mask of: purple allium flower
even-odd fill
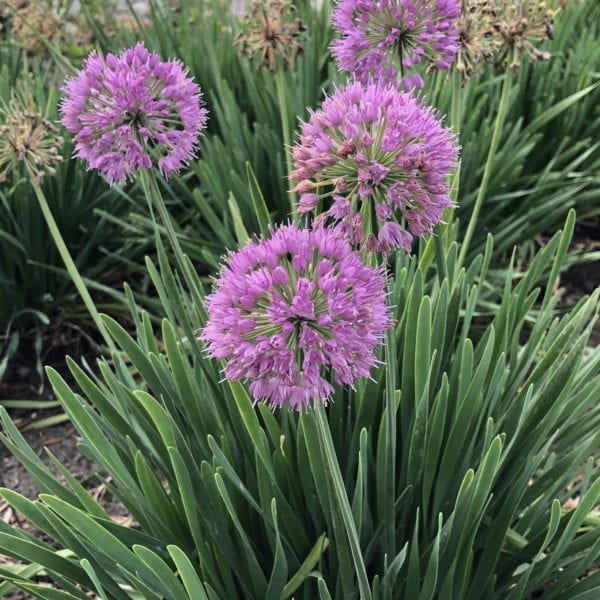
[[[377,362],[374,352],[391,323],[386,306],[386,278],[382,269],[363,265],[358,251],[354,251],[339,228],[301,229],[294,225],[285,225],[273,231],[270,238],[253,241],[228,256],[213,293],[206,298],[209,319],[200,336],[206,342],[210,357],[226,360],[225,375],[228,380],[250,380],[249,389],[256,401],[265,400],[272,409],[286,404],[297,410],[308,408],[311,402],[326,400],[334,390],[326,377],[330,372],[338,385],[352,385],[356,379],[369,376],[371,367]]]
[[[340,69],[352,73],[361,83],[366,83],[372,77],[396,80],[400,78],[405,89],[424,86],[420,76],[411,69],[425,57],[429,67],[447,70],[454,59],[458,46],[458,29],[455,21],[460,14],[457,0],[339,0],[331,20],[342,37],[332,42],[331,48]]]
[[[454,135],[441,124],[434,112],[407,92],[400,92],[392,83],[377,81],[364,86],[357,82],[351,82],[325,99],[320,111],[312,112],[309,121],[303,124],[300,141],[293,149],[294,170],[290,177],[298,182],[293,191],[300,193],[298,212],[303,214],[315,208],[321,199],[329,199],[329,207],[317,217],[315,226],[329,219],[343,222],[353,244],[365,243],[369,250],[385,253],[399,246],[410,252],[413,235],[424,236],[442,217],[442,210],[454,205],[448,195],[446,177],[457,162],[457,148]]]
[[[187,70],[177,61],[162,61],[158,55],[148,51],[141,42],[126,50],[118,56],[109,53],[105,59],[93,51],[87,59],[84,68],[77,76],[68,79],[63,89],[66,94],[61,107],[63,117],[61,122],[76,138],[76,156],[87,161],[90,167],[104,173],[110,183],[122,182],[131,177],[140,169],[149,169],[156,165],[165,178],[176,172],[194,156],[198,137],[206,122],[207,112],[203,106],[200,88],[187,74]]]

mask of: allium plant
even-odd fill
[[[56,167],[63,159],[59,151],[63,141],[56,128],[42,113],[36,105],[31,93],[26,91],[22,93],[16,93],[6,110],[1,110],[4,121],[0,126],[0,182],[5,180],[11,174],[23,168],[26,173],[56,247],[75,286],[109,349],[114,350],[114,345],[100,318],[99,313],[58,227],[41,185],[44,175],[54,176],[56,172]]]
[[[65,98],[62,104],[62,123],[75,136],[77,156],[87,161],[90,167],[103,173],[111,183],[121,183],[142,169],[158,168],[163,176],[167,177],[179,171],[195,154],[198,137],[206,123],[207,112],[203,105],[200,87],[187,75],[187,71],[179,61],[163,61],[160,56],[147,50],[141,42],[134,47],[127,49],[118,56],[108,53],[105,59],[94,52],[86,60],[84,68],[77,76],[70,78],[64,86]]]
[[[157,169],[165,179],[177,172],[194,157],[197,146],[197,140],[207,121],[207,112],[203,105],[201,90],[187,74],[187,69],[178,61],[163,61],[159,55],[148,51],[141,42],[117,55],[109,54],[104,58],[92,51],[82,71],[68,80],[63,88],[66,94],[61,107],[63,125],[74,134],[76,155],[88,162],[90,169],[96,169],[105,175],[110,183],[121,183],[134,176],[139,179],[152,215],[153,205],[157,208],[181,271],[189,284],[194,287],[194,271],[186,260],[156,179]]]
[[[368,377],[376,359],[374,352],[391,323],[386,304],[386,277],[382,270],[363,264],[359,252],[353,250],[339,228],[300,229],[293,224],[274,229],[270,237],[251,242],[228,257],[212,294],[205,298],[209,319],[201,334],[211,357],[226,360],[225,375],[229,381],[246,380],[250,382],[249,389],[255,400],[265,400],[273,408],[285,405],[298,410],[308,408],[312,401],[324,401],[335,391],[328,379],[329,372],[337,384],[351,386],[359,378]]]
[[[325,100],[320,111],[312,112],[309,121],[303,124],[300,141],[293,149],[294,170],[290,176],[298,182],[293,190],[300,194],[298,213],[303,214],[318,208],[321,200],[326,199],[330,205],[318,217],[317,223],[329,219],[343,222],[353,243],[366,245],[369,250],[386,253],[397,247],[410,251],[413,237],[426,235],[442,218],[443,210],[452,206],[446,178],[458,159],[456,141],[450,130],[444,128],[434,111],[406,92],[401,92],[392,84],[384,82],[370,82],[366,87],[355,81],[336,91]]]
[[[332,51],[340,69],[351,73],[364,84],[372,77],[396,80],[401,78],[404,88],[423,87],[424,83],[420,75],[412,67],[424,60],[430,68],[447,70],[453,61],[458,47],[458,29],[455,21],[460,13],[456,0],[339,0],[332,18],[334,26],[342,37],[332,42]]]

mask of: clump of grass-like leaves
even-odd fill
[[[496,315],[484,323],[473,311],[486,284],[493,243],[466,268],[457,268],[457,245],[453,243],[443,259],[447,276],[442,278],[416,258],[397,256],[390,303],[396,306],[396,354],[387,367],[394,373],[337,393],[326,414],[360,542],[360,550],[373,598],[524,598],[542,587],[549,598],[565,600],[600,592],[597,574],[587,570],[600,553],[597,505],[600,498],[596,453],[599,441],[600,351],[585,346],[598,307],[598,294],[582,300],[561,320],[553,316],[560,295],[551,291],[575,223],[571,213],[565,227],[537,254],[516,285],[508,277]],[[352,597],[356,592],[352,558],[343,538],[335,534],[337,514],[330,502],[323,449],[319,445],[314,415],[271,411],[261,404],[255,407],[241,384],[220,382],[220,373],[205,357],[193,331],[204,322],[200,283],[192,289],[181,289],[161,250],[159,267],[148,264],[167,313],[158,345],[147,314],[134,311],[138,332],[133,338],[111,318],[105,323],[124,355],[113,355],[113,364],[101,360],[97,377],[70,361],[70,368],[82,392],[77,395],[55,371],[48,371],[53,387],[81,436],[83,451],[96,461],[113,494],[127,507],[138,527],[118,526],[63,468],[64,484],[44,467],[3,412],[4,442],[23,462],[40,487],[40,501],[30,501],[11,490],[1,491],[8,503],[58,544],[59,550],[22,531],[0,523],[0,550],[26,564],[10,570],[1,567],[4,593],[15,583],[40,599],[54,597],[34,580],[37,572],[49,575],[68,598],[83,598],[87,590],[108,598],[302,598]],[[384,381],[396,380],[396,439],[386,425]],[[390,460],[395,464],[395,487],[386,486],[385,471]],[[535,285],[542,273],[550,271],[544,294]],[[393,523],[383,519],[388,503],[393,505]],[[575,509],[562,508],[573,496],[579,498]]]

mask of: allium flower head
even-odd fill
[[[429,68],[448,69],[454,58],[458,45],[458,31],[455,21],[460,13],[456,0],[338,0],[332,19],[334,26],[342,37],[332,42],[332,51],[341,70],[351,72],[361,83],[366,83],[370,77],[401,80],[406,89],[424,86],[421,77],[413,71],[413,66],[425,59]]]
[[[392,84],[379,81],[370,83],[365,87],[353,81],[325,100],[320,111],[312,113],[308,122],[303,124],[300,141],[293,149],[294,170],[290,176],[298,182],[293,191],[300,193],[299,214],[315,209],[324,198],[328,207],[318,218],[318,223],[330,219],[343,222],[354,244],[365,244],[369,250],[385,253],[399,246],[410,252],[413,235],[424,236],[442,217],[442,211],[453,205],[448,195],[446,177],[455,165],[457,152],[454,136],[444,128],[433,111],[408,92],[401,92]]]
[[[249,11],[242,22],[243,30],[236,36],[235,43],[241,46],[241,55],[248,57],[259,57],[258,67],[267,66],[273,73],[276,69],[278,55],[286,66],[293,66],[297,55],[302,54],[303,49],[299,42],[298,38],[305,28],[301,20],[293,16],[297,9],[294,5],[282,0],[254,0]]]
[[[36,107],[31,94],[26,93],[20,98],[14,97],[5,111],[0,109],[1,120],[0,129],[0,181],[5,180],[8,174],[23,165],[32,181],[35,185],[40,183],[45,173],[52,175],[55,173],[55,166],[63,160],[61,150],[63,143],[63,138],[57,134],[57,129],[53,123],[44,117]]]
[[[391,325],[386,306],[386,278],[383,271],[363,264],[359,253],[351,248],[347,240],[337,228],[302,230],[293,225],[286,225],[273,231],[270,238],[253,241],[228,257],[212,294],[206,298],[209,319],[201,334],[211,357],[226,360],[225,375],[228,380],[246,380],[250,382],[249,389],[256,401],[264,400],[273,408],[285,405],[298,410],[308,408],[312,401],[323,401],[331,395],[333,388],[326,377],[330,374],[338,385],[352,385],[357,378],[368,377],[376,360],[374,352],[384,333]]]
[[[90,168],[100,170],[111,183],[122,182],[131,177],[140,169],[149,169],[156,165],[163,176],[167,177],[178,171],[194,156],[198,137],[206,122],[207,112],[203,107],[200,89],[187,74],[182,64],[176,61],[162,61],[158,55],[148,51],[141,42],[126,50],[118,56],[109,54],[104,58],[93,52],[87,59],[83,70],[76,76],[69,79],[64,87],[66,95],[61,108],[65,127],[74,134],[76,145],[76,156],[87,161]]]

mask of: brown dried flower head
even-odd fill
[[[41,1],[27,1],[13,2],[16,11],[13,16],[11,27],[11,33],[19,47],[31,56],[45,52],[46,48],[40,38],[51,40],[61,32],[62,22],[59,16],[51,10]]]
[[[499,51],[513,57],[509,66],[514,70],[519,70],[523,56],[527,54],[532,61],[549,60],[551,56],[549,52],[539,50],[536,46],[548,40],[554,40],[554,16],[558,11],[551,8],[549,2],[536,0],[495,0],[496,12],[493,25],[497,35],[497,39],[500,44]]]
[[[294,67],[296,55],[303,53],[303,49],[298,39],[305,28],[300,19],[294,16],[297,10],[295,6],[282,0],[259,0],[252,3],[249,13],[244,18],[242,24],[243,29],[235,38],[235,44],[241,46],[241,55],[252,58],[258,55],[260,57],[258,67],[267,66],[273,73],[276,69],[278,55],[286,66]]]
[[[58,135],[56,126],[43,116],[36,107],[31,94],[25,93],[21,99],[14,97],[6,109],[0,109],[2,120],[0,127],[0,181],[4,181],[10,173],[23,166],[34,184],[39,184],[45,174],[55,175],[55,166],[63,160],[61,150],[63,143],[63,138]]]
[[[459,46],[455,64],[458,71],[462,73],[464,83],[472,76],[480,76],[484,64],[493,62],[493,57],[498,45],[495,39],[496,30],[494,29],[495,13],[493,0],[460,0],[461,14],[457,22],[459,33]]]
[[[508,61],[511,68],[517,71],[525,54],[533,61],[549,60],[551,54],[536,47],[549,39],[554,39],[554,16],[568,0],[553,0],[560,5],[556,10],[549,7],[549,2],[537,0],[460,0],[461,14],[458,20],[459,36],[460,43],[456,61],[456,69],[463,74],[463,83],[472,76],[479,76],[482,72],[485,63],[501,64]]]

